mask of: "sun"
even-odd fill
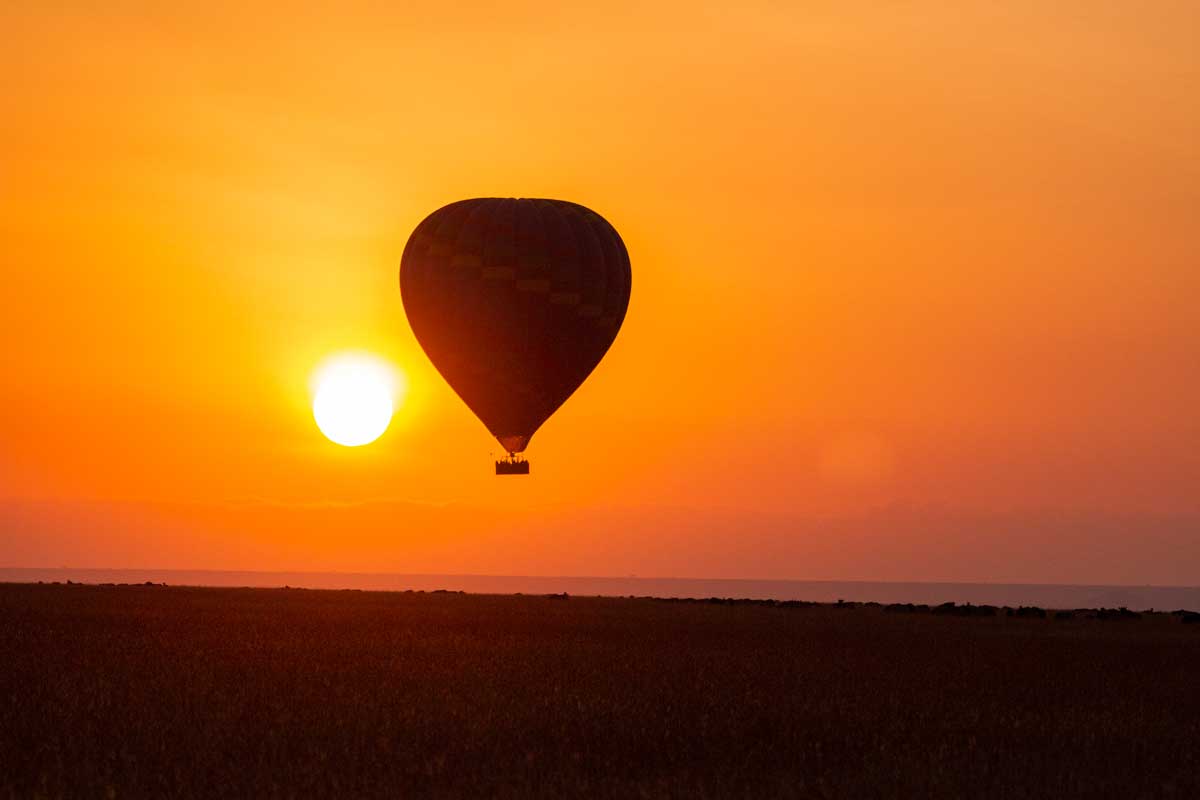
[[[402,375],[386,361],[373,355],[361,353],[342,353],[328,359],[318,367],[313,376],[313,416],[320,431],[330,440],[340,445],[351,447],[366,445],[378,439],[388,428],[397,402],[402,400],[405,387]]]

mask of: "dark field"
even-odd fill
[[[724,605],[647,600],[247,589],[0,585],[0,797],[332,796],[885,797],[1200,797],[1200,627],[1168,613],[1109,619],[1051,619],[888,612],[878,607]]]

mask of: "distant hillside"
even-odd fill
[[[949,602],[1003,605],[1033,605],[1051,608],[1127,607],[1133,609],[1200,610],[1200,587],[876,582],[616,577],[500,576],[478,575],[423,575],[355,573],[152,570],[55,569],[0,568],[0,582],[28,583],[33,582],[129,583],[160,582],[176,585],[271,587],[285,586],[335,589],[352,588],[373,590],[448,589],[491,594],[542,594],[566,592],[574,595],[684,597],[727,597],[828,602],[840,599],[887,603],[936,603]]]

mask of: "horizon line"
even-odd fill
[[[726,577],[637,575],[594,575],[422,572],[385,572],[305,569],[221,569],[213,568],[143,567],[21,566],[0,565],[0,571],[20,571],[162,573],[195,573],[237,575],[308,575],[374,577],[552,579],[595,581],[628,580],[647,581],[702,581],[740,583],[862,584],[958,586],[1109,588],[1148,588],[1200,590],[1200,585],[1141,583],[1137,584],[1107,583],[1048,583],[1009,581],[892,580],[785,578]]]

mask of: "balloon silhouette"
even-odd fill
[[[628,253],[616,230],[598,214],[578,204],[558,200],[481,198],[451,203],[426,217],[408,239],[400,269],[400,286],[404,308],[415,337],[441,375],[508,452],[510,461],[529,466],[514,456],[526,449],[533,434],[589,376],[611,345],[624,319],[630,295],[631,273]]]

